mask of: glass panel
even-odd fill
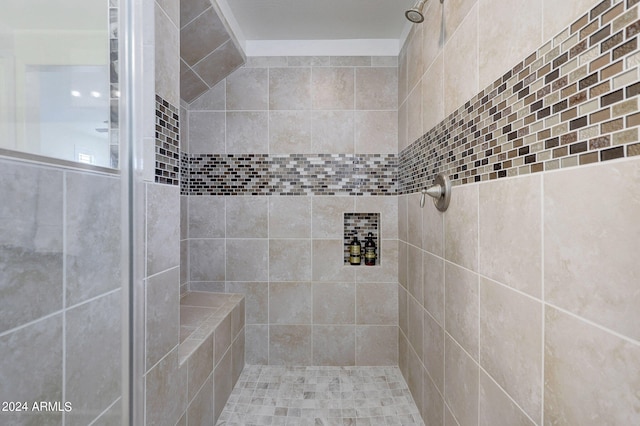
[[[109,8],[109,0],[3,0],[0,18],[0,148],[104,167],[118,168],[117,110],[119,94],[117,70],[117,7]]]

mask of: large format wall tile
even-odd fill
[[[89,423],[107,408],[121,395],[121,370],[122,349],[120,321],[122,293],[118,291],[71,309],[66,314],[66,396],[66,400],[72,402],[73,410],[66,414],[66,425],[85,425]],[[175,317],[173,323],[178,322]]]
[[[269,71],[269,110],[309,110],[311,107],[311,68],[271,68]]]
[[[311,205],[312,201],[310,197],[291,197],[287,198],[275,197],[269,197],[269,238],[310,238],[311,234]]]
[[[445,352],[447,355],[445,362],[445,392],[444,396],[447,404],[451,409],[457,421],[460,426],[469,426],[476,425],[478,421],[478,401],[479,383],[478,366],[460,346],[447,335],[445,345]]]
[[[533,419],[538,423],[541,421],[542,393],[542,303],[524,296],[501,285],[482,278],[480,288],[480,364],[493,378],[519,405]]]
[[[356,327],[352,325],[348,326],[334,325],[313,325],[313,361],[312,365],[341,366],[346,366],[355,365],[355,331]]]
[[[490,278],[531,295],[537,298],[541,298],[542,288],[542,212],[541,207],[542,197],[541,176],[531,176],[505,181],[496,181],[479,185],[479,266],[479,271]]]
[[[178,350],[176,348],[151,370],[145,376],[146,416],[147,424],[175,424],[187,407],[187,389],[188,371],[186,363],[181,367],[178,366]]]
[[[120,209],[120,185],[118,180],[110,177],[73,173],[67,173],[67,184],[66,235],[67,307],[120,287],[121,253],[121,236],[119,231],[121,222]],[[179,264],[179,235],[171,233],[173,247],[150,251],[157,255],[148,267],[167,267]],[[174,205],[163,205],[178,218],[179,201],[177,188],[169,188],[168,191],[174,195],[170,200]],[[149,220],[150,225],[159,216],[152,216]],[[149,210],[159,205],[150,203]],[[179,231],[179,224],[175,223],[175,231]],[[151,214],[159,212],[155,210]]]
[[[147,223],[146,236],[147,262],[147,276],[160,272],[179,265],[180,259],[179,246],[180,236],[179,187],[155,184],[147,184],[147,204],[146,219]]]
[[[468,185],[453,188],[450,204],[445,216],[445,258],[452,262],[477,272],[478,264],[478,185]]]
[[[356,328],[356,365],[361,366],[369,366],[398,365],[398,327],[394,325],[392,326],[364,326],[358,325]]]
[[[191,239],[189,242],[189,257],[190,281],[225,281],[225,239]]]
[[[224,154],[226,151],[226,138],[225,113],[218,111],[190,111],[188,115],[189,139],[188,152],[192,154]]]
[[[545,314],[545,390],[544,394],[545,420],[546,424],[619,424],[630,425],[640,423],[640,398],[637,391],[640,387],[640,348],[637,343],[632,343],[588,324],[571,316],[552,308],[547,308]]]
[[[188,238],[225,238],[225,198],[202,196],[188,196],[188,215],[181,211],[181,216],[188,217],[188,225],[184,227],[188,228]]]
[[[269,318],[270,324],[311,324],[312,316],[312,288],[310,283],[301,283],[273,282],[269,284]]]
[[[445,320],[446,330],[474,359],[478,361],[479,327],[479,308],[478,304],[479,292],[479,277],[474,273],[459,267],[450,263],[446,263],[445,268]]]
[[[313,293],[312,297],[313,303],[313,324],[355,324],[356,294],[354,283],[313,283]]]
[[[180,337],[180,300],[179,269],[175,268],[149,278],[146,281],[146,327],[145,331],[146,345],[146,364],[149,368],[155,364],[179,343]]]
[[[0,333],[61,309],[63,305],[63,174],[60,172],[3,162],[0,177],[0,250],[0,320]]]
[[[640,161],[629,161],[595,167],[581,168],[565,172],[546,175],[544,181],[545,193],[544,204],[545,242],[544,265],[546,301],[603,325],[635,339],[640,339],[640,295],[636,285],[640,276],[640,263],[637,258],[640,229]]]
[[[233,281],[268,281],[268,260],[269,256],[268,249],[268,240],[264,239],[226,239],[226,280]]]
[[[269,363],[272,365],[310,365],[312,360],[312,325],[273,325],[269,327]]]
[[[11,333],[0,337],[0,370],[4,376],[0,383],[0,398],[4,401],[24,402],[55,401],[62,401],[63,373],[63,314],[59,314],[35,323]],[[3,412],[0,416],[4,424],[14,424],[18,425],[27,424],[52,426],[61,424],[61,412],[48,412],[28,413],[29,421],[25,422],[25,414],[21,413],[14,414]]]
[[[492,426],[500,424],[506,424],[512,426],[534,426],[535,424],[520,409],[486,373],[480,372],[479,425],[484,426]]]
[[[269,214],[268,216],[269,201],[267,197],[256,197],[250,196],[246,197],[226,197],[226,238],[265,238],[268,236]]]
[[[397,89],[398,85],[397,74],[397,70],[395,67],[381,68],[370,67],[372,68],[356,68],[356,73],[355,78],[356,84],[355,91],[356,101],[355,108],[362,110],[397,110]]]
[[[229,76],[226,80],[226,110],[233,111],[266,110],[268,105],[269,86],[267,69],[255,68],[240,68]]]
[[[354,98],[355,73],[353,68],[348,68],[327,67],[325,68],[314,68],[312,75],[312,109],[335,110],[353,110],[355,105]]]

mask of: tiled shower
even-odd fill
[[[413,24],[398,56],[245,56],[223,22],[216,2],[146,0],[133,12],[141,14],[141,119],[136,137],[141,163],[134,186],[134,302],[139,315],[133,329],[141,359],[133,367],[133,424],[273,424],[407,424],[448,425],[635,424],[640,422],[639,266],[636,261],[640,238],[639,50],[640,14],[637,0],[513,0],[451,0],[427,2],[424,24]],[[31,417],[2,417],[14,424],[121,424],[120,411],[128,402],[119,373],[126,361],[120,355],[122,292],[119,286],[120,180],[117,175],[41,164],[31,159],[16,159],[2,150],[3,253],[14,253],[6,247],[29,247],[19,262],[3,254],[1,278],[33,262],[40,263],[13,297],[2,287],[2,400],[73,400],[74,411]],[[357,227],[377,230],[377,266],[349,266],[344,249],[356,218],[366,222]],[[223,308],[214,304],[206,327],[185,327],[187,309],[180,310],[180,297],[190,293],[189,307],[206,311],[195,292],[234,293],[244,297]],[[440,213],[429,200],[420,208],[420,191],[431,184],[436,173],[446,173],[454,184],[449,210]],[[103,225],[90,233],[92,219]]]

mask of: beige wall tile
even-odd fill
[[[229,34],[224,25],[213,8],[209,8],[180,30],[180,48],[179,55],[190,66],[194,65],[219,47],[230,38]],[[156,26],[158,25],[157,13],[156,15]],[[156,27],[156,34],[158,34],[158,28]]]
[[[179,419],[187,407],[187,366],[178,367],[178,349],[176,348],[171,352],[151,370],[145,375],[146,419],[147,423],[152,424],[175,424]]]
[[[547,40],[553,37],[582,16],[591,8],[595,6],[599,2],[591,0],[576,0],[569,2],[559,2],[552,0],[542,0],[544,14],[543,18],[544,24],[543,40]]]
[[[536,425],[526,415],[503,391],[488,375],[481,371],[480,376],[480,390],[479,405],[479,425],[486,426],[491,426],[499,424],[506,424],[516,426],[531,426]]]
[[[209,89],[189,105],[189,112],[196,111],[225,111],[226,107],[226,79],[215,85],[213,88]],[[182,141],[184,141],[183,137]]]
[[[211,335],[201,343],[198,347],[187,360],[188,376],[188,401],[191,401],[196,395],[213,371],[214,363],[214,342],[213,335]],[[211,392],[213,389],[212,382],[211,384]],[[214,404],[208,404],[212,406]]]
[[[502,180],[479,185],[479,271],[488,277],[540,299],[542,292],[542,235],[541,231],[542,225],[542,177],[535,175],[516,179]]]
[[[269,328],[269,365],[310,365],[312,360],[312,325],[271,325]]]
[[[403,102],[398,110],[398,151],[399,153],[407,147],[414,141],[409,142],[408,137],[408,101]]]
[[[366,326],[360,325],[356,327],[356,365],[363,366],[367,366],[398,365],[398,326]]]
[[[223,197],[201,196],[190,196],[183,198],[188,198],[188,214],[185,212],[181,212],[181,216],[188,217],[188,238],[225,238],[225,200]]]
[[[309,110],[311,107],[311,68],[269,68],[269,110]]]
[[[407,127],[407,145],[411,144],[421,137],[424,133],[422,122],[423,115],[422,110],[422,80],[419,80],[409,95],[407,102],[407,118],[408,122]]]
[[[443,55],[439,54],[434,60],[426,72],[423,80],[422,91],[422,111],[423,129],[425,133],[428,132],[445,118],[444,74],[444,64]]]
[[[312,197],[269,197],[269,238],[311,238],[311,207]]]
[[[179,16],[180,22],[179,26],[183,27],[211,6],[209,2],[205,0],[185,0],[179,2]]]
[[[355,111],[355,153],[360,154],[393,154],[397,153],[398,123],[398,116],[397,111]]]
[[[453,188],[451,200],[449,207],[445,215],[445,258],[452,262],[472,270],[477,271],[478,265],[478,185],[466,185]]]
[[[245,366],[245,357],[246,345],[245,328],[243,327],[236,337],[232,345],[232,376],[233,386],[235,386]]]
[[[358,283],[356,286],[356,323],[363,325],[397,325],[397,319],[398,315],[397,311],[398,303],[396,288],[394,284],[382,283]]]
[[[0,337],[0,369],[4,378],[0,383],[0,396],[3,401],[26,401],[30,402],[45,401],[62,401],[63,395],[62,390],[64,378],[63,373],[63,314],[57,314],[49,317],[45,320],[36,322]],[[61,424],[62,420],[61,412],[30,412],[25,419],[25,413],[19,412],[13,413],[5,412],[1,415],[5,424],[25,424],[26,420],[35,425],[46,424]]]
[[[398,278],[398,262],[399,256],[397,240],[382,240],[377,249],[378,256],[375,266],[367,266],[356,269],[356,282],[387,282],[385,283],[397,282]]]
[[[231,346],[232,342],[232,334],[231,317],[227,315],[219,324],[215,331],[214,338],[214,366],[218,366]]]
[[[189,242],[189,272],[191,281],[225,281],[225,239],[191,239]]]
[[[419,205],[419,201],[413,203],[410,208],[422,210],[422,216],[423,220],[422,227],[422,246],[424,250],[438,256],[444,256],[444,222],[445,214],[436,209],[431,200],[430,197],[426,197],[424,208],[420,209]]]
[[[313,256],[312,261],[312,281],[351,282],[355,281],[356,267],[344,265],[344,248],[342,239],[338,240],[312,240],[312,247]]]
[[[444,56],[444,82],[445,104],[445,117],[450,114],[479,92],[478,77],[478,51],[477,47],[478,39],[478,9],[476,4],[471,9],[456,31],[451,36],[447,35]]]
[[[230,196],[226,198],[226,238],[264,238],[268,237],[268,218],[269,198],[265,196]]]
[[[398,237],[400,241],[407,242],[408,240],[408,201],[409,195],[398,195]]]
[[[478,399],[479,389],[478,366],[460,346],[447,335],[445,343],[445,352],[447,356],[445,363],[445,400],[460,426],[471,425],[476,425],[478,421]]]
[[[312,256],[310,239],[269,239],[269,279],[272,281],[311,281],[311,258]]]
[[[425,371],[421,362],[419,355],[414,352],[410,347],[407,353],[407,372],[408,370],[407,384],[418,410],[422,409],[423,396],[422,392],[424,387],[423,382],[425,374],[424,373]]]
[[[424,356],[424,318],[424,310],[418,301],[412,297],[408,297],[407,304],[408,333],[407,336],[411,346],[420,360],[420,362],[423,362]]]
[[[544,394],[545,422],[552,424],[634,424],[640,422],[640,400],[637,393],[640,385],[640,349],[638,345],[613,335],[548,306],[545,312],[545,389]]]
[[[436,322],[434,318],[426,312],[424,312],[424,335],[423,339],[424,349],[424,356],[423,361],[426,369],[430,377],[434,384],[441,393],[444,392],[444,388],[445,336],[445,332],[441,325]]]
[[[154,54],[155,62],[154,66],[155,74],[155,92],[174,106],[180,106],[180,89],[179,85],[180,67],[180,33],[178,28],[168,17],[158,4],[155,3],[155,16],[154,20],[155,26]]]
[[[189,143],[188,152],[191,154],[222,154],[226,152],[226,135],[225,112],[191,111],[188,116],[189,136]]]
[[[269,154],[312,153],[311,134],[311,111],[271,111],[269,114]]]
[[[349,154],[353,154],[355,149],[355,117],[353,111],[312,111],[312,151],[319,153],[329,152],[335,154],[339,154],[344,153]]]
[[[386,196],[359,196],[355,198],[356,202],[356,212],[365,213],[380,213],[380,232],[382,240],[391,239],[396,239],[398,234],[398,204],[395,196]]]
[[[271,282],[269,285],[269,320],[270,324],[311,324],[312,320],[312,287],[310,283]]]
[[[482,338],[480,344],[480,364],[537,424],[541,422],[542,391],[542,304],[492,281],[482,278],[480,288],[480,334]]]
[[[155,184],[146,184],[147,209],[146,217],[147,276],[151,275],[179,265],[180,259],[179,247],[180,235],[180,213],[179,188],[174,186]],[[119,270],[120,264],[120,254],[115,255],[105,250],[105,244],[110,241],[114,244],[119,245],[119,236],[115,235],[103,236],[105,240],[100,241],[101,236],[95,234],[93,242],[86,239],[92,235],[83,236],[83,233],[70,227],[68,231],[77,237],[68,242],[69,255],[75,256],[79,253],[91,253],[95,251],[95,255],[99,257],[101,262],[108,263]],[[90,185],[96,188],[100,183],[99,178],[91,178],[79,174],[75,177],[71,176],[68,185],[73,194],[78,197],[76,202],[86,204],[86,198],[82,197],[81,187]],[[76,285],[86,289],[87,281],[82,282],[71,281],[67,286],[67,293],[72,292]],[[72,217],[67,219],[68,223],[79,219],[75,217],[83,211],[75,208],[69,211]],[[94,213],[89,215],[93,222],[108,212],[104,210],[101,214]],[[102,196],[106,198],[107,193],[110,199],[119,198],[116,189],[115,194],[106,192]],[[111,214],[112,220],[118,220],[115,208]],[[98,205],[86,206],[89,211]],[[92,286],[98,285],[101,281],[96,281]],[[77,224],[82,227],[81,222]]]
[[[467,15],[472,11],[473,6],[477,4],[479,0],[450,0],[444,2],[444,34],[445,42],[447,42],[458,29]]]
[[[434,61],[443,49],[444,45],[444,3],[434,1],[432,2],[427,2],[424,12],[425,20],[422,25],[423,29],[423,58],[425,71],[431,67]]]
[[[398,284],[398,314],[399,318],[398,321],[398,325],[401,331],[406,335],[408,335],[408,299],[409,295],[405,288]]]
[[[179,343],[180,312],[179,275],[179,269],[175,268],[154,276],[146,280],[146,299],[145,303],[146,321],[145,335],[146,341],[146,365],[150,367],[154,365]]]
[[[355,324],[355,308],[356,304],[355,295],[355,283],[313,283],[313,324]]]
[[[356,68],[355,81],[356,82],[355,91],[356,101],[355,108],[359,110],[397,110],[397,95],[398,85],[397,68],[393,67],[385,67],[383,68],[373,67],[371,68]]]
[[[444,260],[428,253],[423,253],[423,281],[424,285],[423,296],[423,306],[439,324],[444,325],[445,295],[445,264]]]
[[[230,281],[268,281],[268,240],[264,239],[226,239],[226,279]]]
[[[24,165],[4,162],[0,163],[3,171],[0,175],[0,197],[3,201],[0,207],[0,268],[2,272],[2,282],[0,286],[0,333],[62,309],[64,296],[63,287],[64,261],[63,244],[64,236],[63,221],[63,173]],[[89,222],[91,216],[84,219]]]
[[[214,371],[213,391],[214,393],[214,419],[218,419],[233,389],[232,362],[231,351],[228,351],[222,360],[217,366]]]
[[[354,110],[355,101],[354,96],[355,76],[354,68],[347,67],[343,68],[329,67],[324,68],[314,68],[312,72],[312,109],[333,110]]]
[[[637,260],[638,237],[640,233],[640,223],[637,219],[640,215],[640,160],[577,169],[544,175],[545,196],[544,200],[545,242],[544,264],[545,272],[545,300],[635,339],[640,339],[640,309],[640,296],[636,284],[640,275],[640,264]]]
[[[266,324],[268,321],[268,282],[226,282],[226,292],[244,294],[245,298],[246,314],[246,324]]]
[[[342,239],[344,236],[344,213],[349,212],[354,212],[356,207],[356,198],[347,196],[314,196],[312,199],[312,238],[321,238]]]
[[[355,365],[355,326],[333,326],[313,325],[313,365],[330,366],[350,366]]]
[[[407,288],[410,294],[418,301],[422,304],[423,298],[424,287],[423,266],[423,251],[413,246],[409,245],[408,248],[407,271]]]
[[[213,87],[244,63],[244,58],[241,52],[236,46],[233,41],[229,40],[192,68],[205,82],[209,87]]]
[[[423,213],[424,209],[420,208],[420,202],[421,194],[418,192],[407,195],[407,241],[408,243],[418,248],[423,248]]]
[[[227,112],[226,117],[226,152],[239,154],[246,153],[267,153],[269,144],[268,135],[268,112]]]
[[[491,84],[525,57],[536,50],[543,43],[542,34],[542,0],[479,0],[479,87],[484,88]]]
[[[269,325],[247,325],[245,328],[245,357],[247,365],[268,365],[269,349]]]
[[[268,69],[264,68],[240,68],[229,75],[226,79],[226,111],[268,110],[269,83],[268,76]]]
[[[408,93],[412,92],[424,73],[424,69],[423,40],[423,25],[417,25],[413,24],[407,39],[407,87]]]
[[[203,425],[205,424],[214,417],[214,413],[213,374],[210,374],[203,379],[207,379],[198,393],[191,402],[187,410],[187,413],[189,424]]]
[[[408,87],[408,70],[407,53],[409,44],[405,42],[400,51],[398,58],[398,106],[402,105],[406,99],[408,92],[407,85]]]
[[[444,400],[429,376],[425,371],[423,379],[423,408],[421,414],[425,424],[442,425],[444,424]]]
[[[479,309],[478,305],[479,289],[479,277],[474,273],[447,262],[445,266],[445,320],[446,330],[474,359],[478,361],[479,324]]]

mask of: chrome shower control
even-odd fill
[[[420,204],[421,208],[424,207],[426,195],[428,195],[434,199],[434,203],[437,209],[443,212],[447,210],[450,201],[451,193],[451,184],[449,179],[445,174],[439,173],[434,180],[434,185],[421,191],[422,195],[421,194]]]

